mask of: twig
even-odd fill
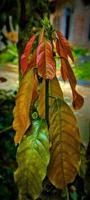
[[[8,131],[9,129],[10,131],[13,127],[11,126],[13,125],[9,126],[4,129],[0,131],[0,135]]]
[[[49,79],[48,79],[46,80],[45,81],[45,118],[47,122],[48,127],[49,129]]]
[[[69,194],[68,187],[66,187],[66,188],[67,200],[71,200],[69,198]]]

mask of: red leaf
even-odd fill
[[[50,41],[48,41],[44,39],[43,39],[42,43],[41,41],[37,48],[37,58],[38,72],[39,76],[43,77],[45,79],[50,79],[50,80],[54,78],[55,76],[56,67],[55,66],[55,61],[53,57],[52,45],[51,45]]]
[[[73,54],[72,56],[71,48],[68,41],[67,40],[63,35],[61,32],[57,31],[58,41],[57,41],[60,45],[64,51],[65,57],[67,56],[68,59],[68,55],[70,57],[72,61],[74,61]],[[57,51],[61,58],[61,50],[60,52],[57,48]],[[60,47],[59,46],[59,48],[60,48]]]
[[[76,88],[76,83],[77,85],[76,79],[74,75],[74,73],[68,61],[68,55],[72,60],[73,62],[74,60],[71,50],[70,46],[68,42],[64,36],[61,34],[63,33],[57,32],[58,40],[57,38],[56,44],[56,48],[57,52],[59,55],[61,59],[61,74],[64,81],[69,80],[72,91],[73,97],[73,107],[76,109],[78,109],[82,107],[83,103],[84,102],[83,97],[82,97],[77,93]]]
[[[63,77],[62,75],[63,80],[67,80],[68,79],[72,86],[73,85],[75,88],[77,81],[76,83],[76,79],[73,71],[68,61],[68,60],[62,58],[61,61],[61,74],[63,70]],[[67,79],[64,79],[64,76],[66,78],[67,76]]]
[[[36,66],[36,49],[33,53],[31,58],[28,64],[28,67],[26,68],[32,69],[30,68],[35,68]]]
[[[58,55],[59,53],[60,58],[64,58],[67,59],[67,55],[63,48],[62,47],[59,41],[57,39],[56,44],[56,48]]]
[[[36,36],[34,34],[30,39],[26,45],[26,46],[23,53],[21,57],[21,68],[22,74],[23,76],[26,71],[28,66],[28,59],[30,52],[31,49],[35,40]]]

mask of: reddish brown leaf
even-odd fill
[[[73,71],[68,61],[68,60],[62,58],[61,61],[61,74],[64,81],[68,79],[69,80],[72,91],[73,97],[73,105],[74,109],[80,109],[82,106],[84,102],[84,101],[83,97],[79,94],[77,93],[76,88],[76,83],[77,85],[76,79],[74,75]]]
[[[62,58],[61,61],[61,71],[62,77],[64,81],[68,79],[71,84],[75,87],[77,82],[76,83],[76,79],[73,71],[68,61],[68,60]],[[63,73],[62,74],[62,72],[63,72]]]
[[[60,43],[61,42],[57,40],[56,43],[56,48],[57,52],[61,59],[62,58],[68,59],[67,56],[67,55]]]
[[[57,32],[58,38],[59,38],[56,42],[56,46],[57,52],[59,55],[61,59],[61,74],[64,81],[69,80],[73,95],[73,107],[76,109],[78,109],[82,107],[83,103],[84,102],[83,97],[80,96],[76,91],[76,84],[77,84],[75,76],[73,71],[68,61],[68,55],[72,60],[73,62],[74,60],[72,54],[71,49],[68,42],[60,32]]]
[[[63,35],[61,32],[57,31],[58,41],[58,42],[64,51],[65,56],[69,57],[68,56],[70,57],[72,61],[74,61],[73,54],[72,56],[71,48],[68,41],[67,40]],[[61,51],[59,52],[58,48],[57,50],[58,54],[61,55]]]
[[[50,41],[45,40],[45,37],[42,42],[38,45],[37,50],[37,58],[38,72],[39,76],[43,77],[45,79],[50,79],[50,80],[54,78],[56,69],[55,66],[55,61],[53,57],[53,55],[52,46]]]
[[[28,64],[28,67],[26,68],[31,68],[29,69],[34,68],[36,67],[36,49],[33,53],[31,58]]]
[[[73,93],[73,106],[75,110],[80,109],[83,105],[84,101],[83,97],[74,90]]]
[[[28,60],[29,54],[35,40],[36,36],[34,34],[27,43],[25,47],[24,51],[21,57],[21,68],[22,74],[23,76],[26,71],[28,66]]]

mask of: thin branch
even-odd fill
[[[13,125],[9,126],[4,129],[0,131],[0,135],[12,129],[13,127],[11,126]]]
[[[49,129],[49,79],[48,79],[46,80],[45,81],[45,118],[47,122],[48,127]]]

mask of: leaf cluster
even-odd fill
[[[38,198],[42,190],[42,183],[46,176],[48,176],[49,180],[56,188],[63,189],[70,183],[74,181],[76,175],[79,171],[80,165],[80,137],[76,119],[70,107],[65,103],[62,90],[59,84],[58,80],[56,76],[56,67],[55,56],[58,54],[61,61],[60,72],[61,70],[61,75],[64,81],[68,80],[70,84],[73,96],[73,107],[78,110],[83,104],[83,99],[80,94],[76,91],[76,80],[73,72],[69,62],[69,58],[74,61],[70,46],[68,42],[64,37],[61,32],[53,30],[52,26],[48,22],[47,18],[42,22],[43,26],[39,36],[33,35],[28,42],[21,57],[21,66],[22,78],[16,100],[16,104],[14,110],[14,119],[13,126],[16,131],[15,140],[15,144],[20,143],[17,152],[17,157],[18,167],[15,173],[14,177],[19,189],[19,199],[22,199],[23,195],[26,198],[28,194],[34,199]],[[36,39],[38,42],[37,46],[32,52],[33,45]],[[48,80],[48,88],[45,86]],[[48,117],[47,114],[47,110],[48,112]]]

